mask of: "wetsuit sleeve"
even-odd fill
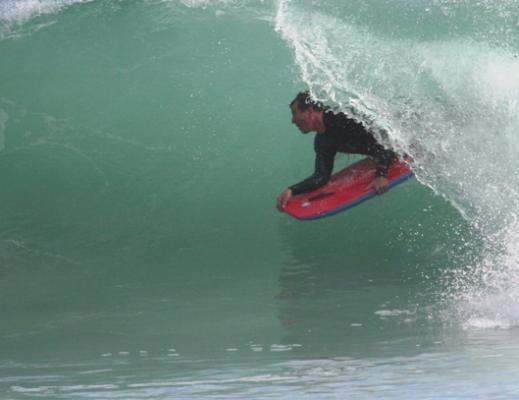
[[[310,177],[290,187],[293,195],[296,195],[312,191],[326,184],[329,180],[333,170],[334,160],[336,151],[332,149],[320,148],[315,146],[316,157],[315,160],[315,171]]]
[[[387,177],[390,165],[393,160],[397,155],[392,151],[381,148],[373,157],[376,163],[376,177]]]

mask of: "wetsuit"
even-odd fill
[[[334,114],[331,110],[325,110],[323,114],[323,120],[325,127],[325,133],[316,133],[314,143],[314,149],[316,154],[315,163],[315,171],[313,175],[306,179],[290,187],[293,195],[296,195],[314,190],[322,186],[328,182],[331,176],[333,170],[334,158],[337,152],[361,154],[367,155],[372,157],[376,163],[376,177],[386,177],[391,161],[397,156],[394,152],[386,149],[376,141],[373,135],[361,124],[349,118],[343,113]]]

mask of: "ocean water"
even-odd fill
[[[514,0],[118,0],[2,0],[0,4],[0,393],[1,399],[510,399],[519,397],[519,82],[519,4]],[[297,92],[305,89],[370,127],[384,144],[412,156],[416,179],[352,210],[319,221],[299,222],[275,210],[275,198],[288,186],[308,176],[313,170],[312,137],[300,135],[290,122],[289,103]],[[357,159],[343,154],[336,161],[337,169]]]

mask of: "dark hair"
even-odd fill
[[[302,111],[306,111],[309,107],[316,111],[321,111],[324,109],[324,105],[318,101],[313,99],[309,91],[305,91],[303,92],[299,92],[296,96],[291,102],[289,106],[291,109],[294,104],[297,104],[299,109]]]

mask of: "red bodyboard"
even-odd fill
[[[369,158],[365,158],[347,167],[333,175],[328,183],[317,190],[292,197],[283,209],[283,211],[298,219],[305,220],[311,220],[330,216],[355,206],[375,196],[376,192],[368,187],[375,177],[376,167],[375,162]],[[390,166],[387,179],[390,181],[390,188],[401,183],[413,176],[412,171],[405,162],[398,160],[394,160]]]

